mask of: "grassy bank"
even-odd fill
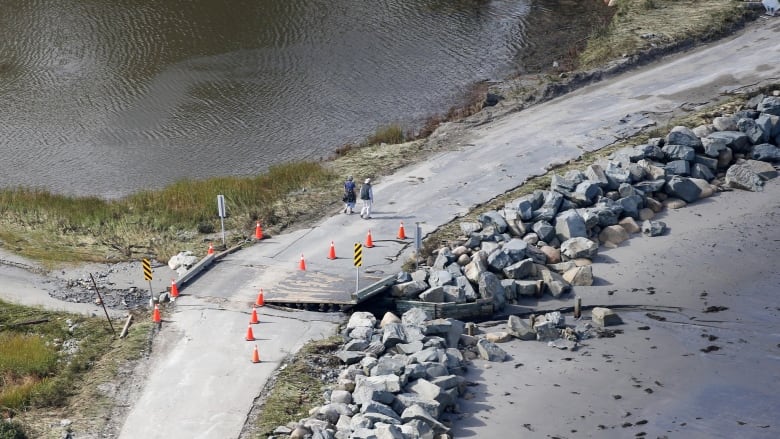
[[[23,438],[62,437],[61,432],[51,432],[51,425],[59,425],[60,419],[68,418],[83,431],[88,426],[92,429],[101,427],[105,412],[114,402],[101,391],[99,386],[114,379],[120,366],[141,356],[150,341],[150,324],[135,325],[123,341],[115,338],[106,319],[81,315],[47,311],[42,309],[15,305],[0,301],[0,416],[17,421],[0,429],[0,437]],[[122,323],[114,321],[114,328],[120,332]]]
[[[140,192],[118,200],[105,200],[94,197],[67,197],[40,190],[19,188],[0,191],[0,240],[7,249],[35,260],[49,263],[91,261],[117,261],[153,257],[164,261],[185,249],[203,253],[207,247],[202,244],[203,238],[221,228],[215,201],[219,193],[225,195],[227,208],[226,228],[230,228],[233,242],[252,235],[257,220],[267,224],[278,225],[295,221],[295,215],[282,200],[303,191],[332,184],[336,181],[334,175],[318,163],[290,163],[272,167],[265,174],[249,178],[223,177],[197,181],[184,179],[161,190]]]
[[[700,41],[722,36],[731,31],[735,24],[755,16],[755,12],[745,9],[740,0],[616,0],[613,17],[609,22],[596,23],[585,49],[579,56],[579,65],[583,68],[593,68],[623,57],[645,51],[686,41]]]

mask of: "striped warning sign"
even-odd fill
[[[354,255],[353,266],[358,267],[362,266],[362,244],[358,243],[354,243]]]
[[[144,276],[144,280],[151,281],[153,278],[151,265],[149,259],[144,258],[142,261],[143,270]]]

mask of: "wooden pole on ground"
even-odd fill
[[[132,314],[128,314],[127,319],[123,328],[120,334],[119,338],[124,338],[127,334],[130,324],[133,318]]]

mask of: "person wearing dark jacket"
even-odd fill
[[[361,187],[360,192],[360,198],[362,203],[361,210],[361,218],[367,219],[371,219],[371,211],[374,199],[373,194],[371,183],[371,179],[367,178],[364,183]]]
[[[346,181],[344,183],[344,189],[343,202],[345,203],[344,214],[352,214],[354,210],[356,201],[356,195],[355,190],[356,186],[353,180],[353,176],[348,176]]]

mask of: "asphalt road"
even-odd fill
[[[353,243],[364,243],[370,229],[376,247],[364,250],[364,265],[358,280],[363,287],[379,277],[397,272],[412,246],[412,240],[395,240],[401,220],[410,236],[418,222],[424,235],[541,172],[551,163],[564,162],[603,147],[655,123],[664,123],[672,113],[699,108],[720,95],[780,78],[779,19],[761,19],[740,34],[599,83],[470,130],[465,137],[452,135],[453,146],[461,146],[456,151],[446,152],[374,182],[376,205],[372,220],[362,220],[356,215],[334,214],[312,228],[273,237],[223,259],[185,288],[173,314],[165,317],[162,332],[156,337],[148,379],[121,430],[120,438],[235,438],[239,435],[253,402],[282,359],[310,339],[334,333],[339,314],[279,311],[263,308],[255,332],[263,363],[250,363],[252,343],[244,340],[252,305],[261,287],[268,297],[278,298],[298,294],[348,295],[354,290],[356,277],[351,255]],[[326,259],[331,241],[336,245],[337,260]],[[307,271],[297,269],[303,254]]]

